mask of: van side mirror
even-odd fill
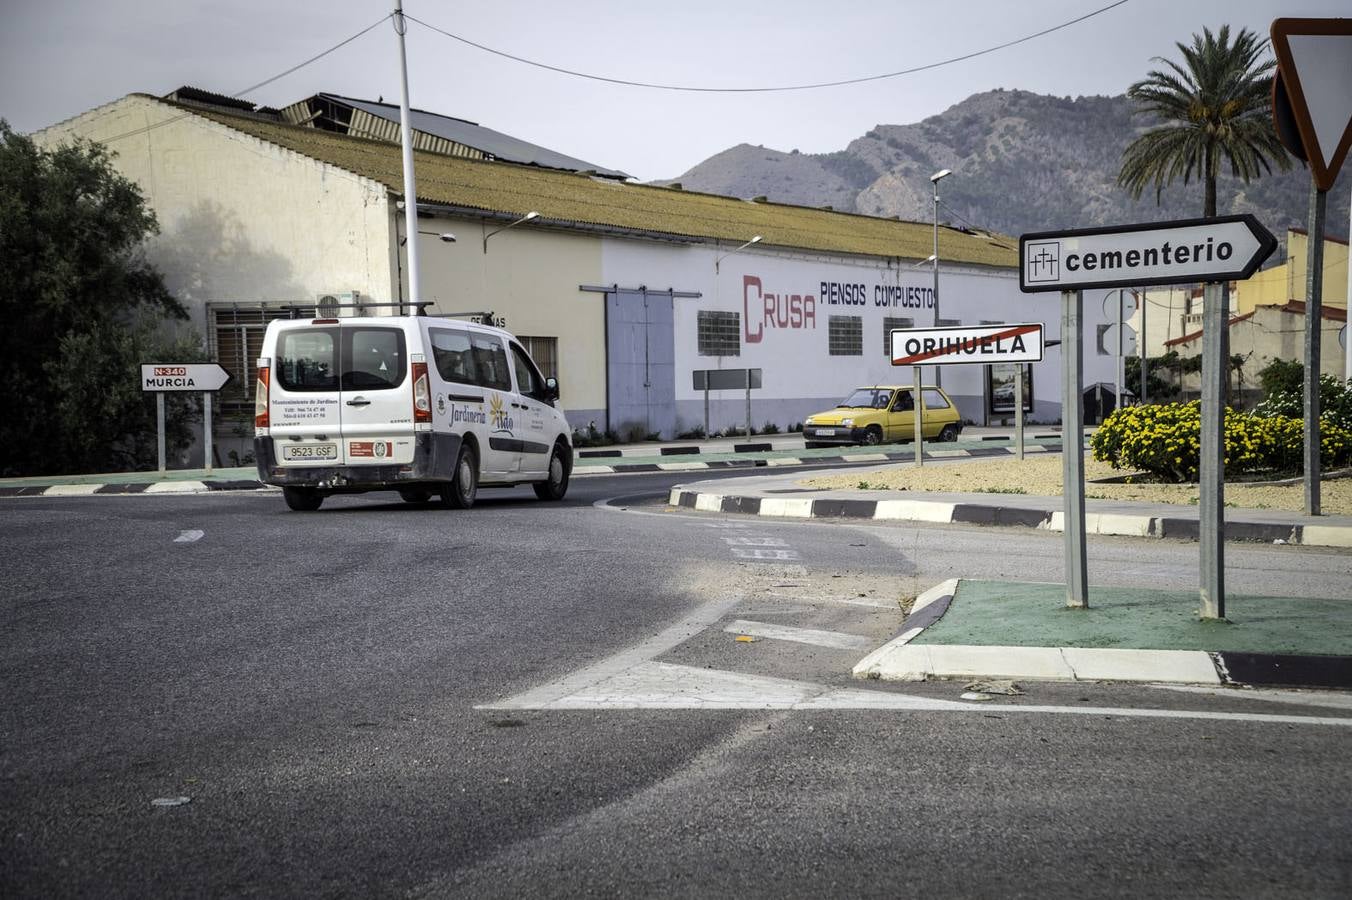
[[[560,395],[559,383],[557,379],[553,377],[547,377],[544,383],[544,387],[542,393],[545,402],[552,402],[558,399]]]

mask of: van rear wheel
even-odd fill
[[[476,499],[478,483],[478,466],[477,453],[471,445],[463,443],[455,466],[453,480],[445,485],[440,492],[441,506],[457,509],[468,509],[472,507]]]
[[[315,511],[319,509],[324,499],[323,495],[313,489],[293,487],[283,487],[284,498],[289,508],[294,511]]]
[[[536,495],[540,500],[553,501],[558,501],[563,499],[567,491],[569,483],[570,469],[565,453],[564,445],[556,443],[551,455],[547,480],[533,484],[533,488]]]

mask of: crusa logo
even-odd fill
[[[761,278],[746,274],[743,279],[744,309],[743,313],[744,338],[747,343],[760,343],[768,329],[799,329],[816,327],[815,311],[816,299],[813,295],[779,294],[764,291]]]

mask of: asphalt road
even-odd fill
[[[1167,896],[1347,896],[1352,890],[1350,697],[1324,694],[1209,694],[1107,685],[1025,685],[1026,694],[948,712],[933,702],[957,700],[962,684],[859,685],[847,673],[864,650],[768,638],[741,642],[728,629],[748,622],[851,636],[872,647],[896,632],[899,599],[954,575],[1048,581],[1060,578],[1061,536],[1028,531],[822,521],[780,522],[666,510],[658,498],[689,474],[578,478],[564,504],[539,504],[528,489],[484,494],[470,513],[414,508],[376,496],[330,499],[318,514],[292,514],[274,493],[14,499],[0,506],[6,626],[0,633],[0,894],[7,896]],[[1227,557],[1230,591],[1352,598],[1352,555],[1294,547],[1246,546]],[[1091,579],[1152,586],[1196,585],[1195,544],[1091,538]],[[763,698],[809,685],[832,692],[877,691],[914,708],[738,708],[736,697]],[[577,689],[601,674],[605,697]]]

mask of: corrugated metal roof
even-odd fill
[[[556,170],[417,152],[415,162],[419,202],[516,217],[532,210],[540,212],[541,224],[579,225],[668,235],[674,238],[741,243],[759,233],[765,245],[823,252],[924,260],[932,251],[932,225],[771,203],[752,202],[719,196],[623,182]],[[188,107],[179,107],[252,136],[382,183],[394,194],[403,194],[400,145]],[[1010,237],[979,234],[940,227],[940,261],[1006,268],[1018,266],[1017,242]]]
[[[593,171],[601,175],[616,178],[630,178],[625,172],[599,166],[519,139],[469,121],[412,109],[410,115],[410,124],[415,130],[479,150],[499,160],[573,171]],[[379,118],[398,124],[401,118],[399,106],[321,93],[320,96],[333,102],[345,104]]]

